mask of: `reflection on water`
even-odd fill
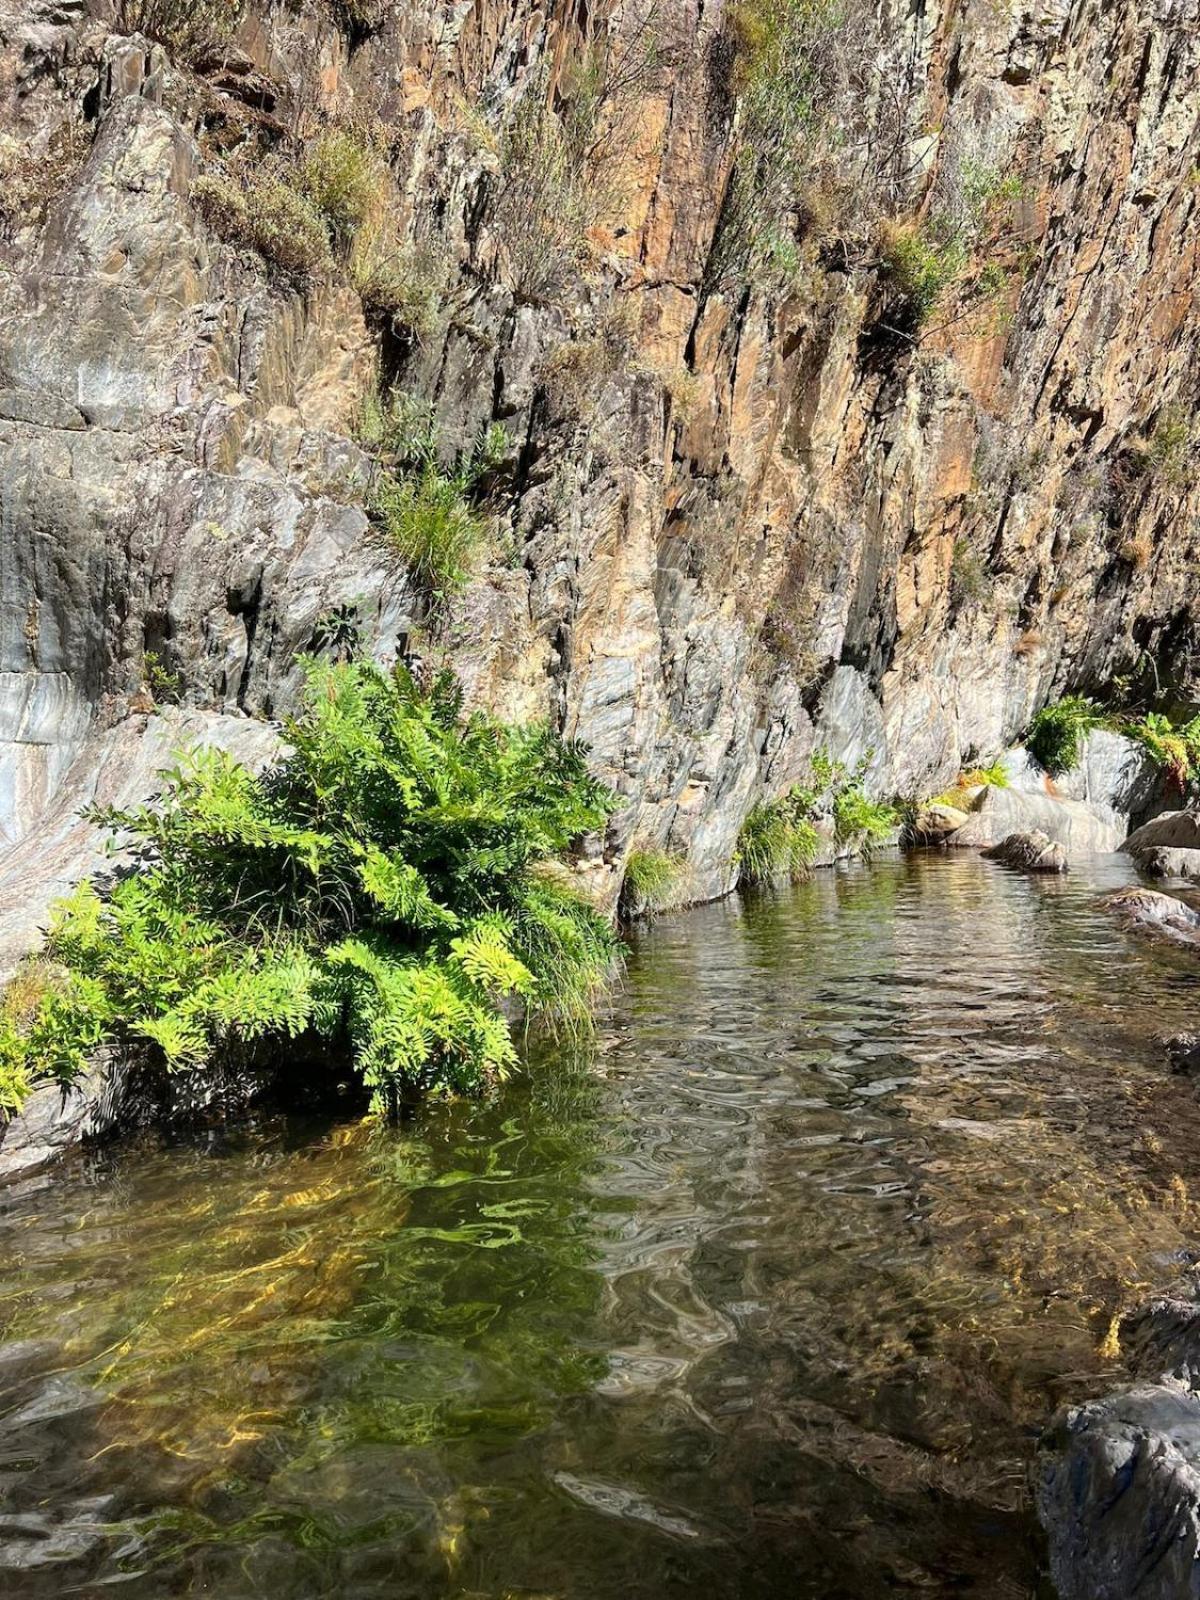
[[[1114,1361],[1110,1324],[1148,1282],[1169,1278],[1194,1235],[1200,1119],[1193,1087],[1167,1073],[1154,1034],[1193,1020],[1200,965],[1125,934],[1094,908],[1097,891],[1122,881],[1120,867],[1038,883],[970,858],[927,857],[820,875],[788,895],[667,918],[641,937],[618,1011],[586,1059],[543,1058],[493,1105],[433,1108],[408,1132],[278,1123],[169,1148],[140,1147],[0,1192],[0,1592],[13,1597],[211,1595],[296,1600],[456,1597],[819,1597],[1044,1595],[1025,1481],[1033,1437],[1053,1406],[1101,1387]]]

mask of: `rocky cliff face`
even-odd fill
[[[1200,28],[1195,0],[845,1],[822,42],[805,164],[785,191],[758,174],[758,202],[772,213],[771,263],[745,247],[745,179],[760,132],[745,87],[754,12],[695,0],[616,5],[253,3],[216,45],[175,45],[166,0],[0,0],[3,252],[0,258],[0,829],[30,908],[43,890],[29,845],[50,808],[63,815],[119,727],[125,781],[150,776],[162,749],[147,688],[147,654],[190,713],[269,719],[287,710],[324,615],[347,607],[378,655],[450,656],[473,695],[512,715],[545,715],[591,744],[597,768],[629,798],[606,846],[615,867],[632,845],[661,844],[688,857],[690,896],[728,888],[738,826],[758,794],[785,789],[817,746],[869,765],[876,791],[930,791],[1009,741],[1048,695],[1142,669],[1190,677],[1200,532],[1191,440],[1197,388]],[[196,180],[269,162],[331,124],[357,127],[383,153],[395,249],[425,301],[408,325],[370,326],[341,261],[299,287],[214,228]],[[508,437],[489,558],[433,627],[425,597],[372,532],[364,507],[372,468],[352,428],[364,394],[377,382],[432,401],[447,459],[497,420]],[[583,185],[548,162],[540,134],[516,146],[510,130],[576,114],[592,93]]]

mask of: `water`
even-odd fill
[[[1119,1310],[1174,1273],[1196,1235],[1200,1120],[1195,1089],[1169,1073],[1154,1035],[1194,1021],[1200,963],[1122,932],[1094,902],[1126,875],[1120,864],[1058,880],[1028,880],[971,857],[927,855],[819,875],[793,893],[666,918],[637,940],[625,993],[592,1049],[540,1059],[492,1105],[433,1108],[405,1133],[279,1120],[183,1143],[119,1149],[0,1191],[0,1592],[9,1597],[271,1596],[273,1600],[493,1600],[935,1596],[1048,1596],[1027,1488],[1037,1431],[1057,1404],[1101,1390],[1120,1367],[1109,1329]]]

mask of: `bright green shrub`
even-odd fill
[[[1144,745],[1157,764],[1165,768],[1171,780],[1180,791],[1185,790],[1200,777],[1200,714],[1181,724],[1174,724],[1167,715],[1152,712],[1128,725],[1127,732]]]
[[[678,884],[682,870],[682,864],[678,857],[660,849],[634,849],[627,858],[621,894],[622,909],[625,915],[633,917],[651,914],[663,907]]]
[[[1077,766],[1081,756],[1083,740],[1090,731],[1105,725],[1106,716],[1092,700],[1083,696],[1067,696],[1055,704],[1046,707],[1035,716],[1027,733],[1025,743],[1030,752],[1051,776],[1062,775]]]
[[[741,883],[760,886],[785,873],[794,878],[804,876],[815,858],[821,840],[813,821],[806,815],[803,797],[794,789],[786,795],[773,800],[758,802],[748,815],[739,834],[737,849]]]
[[[887,803],[870,799],[866,793],[860,775],[839,787],[833,798],[833,816],[835,837],[839,844],[852,844],[864,854],[868,854],[875,846],[884,842],[896,831],[900,818],[896,808]]]
[[[499,424],[490,425],[453,470],[441,464],[436,426],[430,406],[404,394],[383,399],[372,395],[365,404],[359,430],[360,440],[376,454],[382,468],[372,491],[368,510],[387,544],[409,570],[416,584],[440,600],[460,589],[469,577],[487,537],[487,521],[480,511],[482,481],[500,464],[509,449],[506,432]]]
[[[442,475],[436,467],[429,466],[414,478],[381,477],[371,499],[371,512],[389,545],[405,564],[420,587],[439,597],[460,589],[469,576],[486,535],[486,524],[470,505],[457,478]]]
[[[258,777],[221,751],[198,751],[170,773],[157,806],[94,816],[131,840],[144,859],[108,893],[87,882],[55,908],[45,951],[55,977],[22,1011],[6,995],[0,1021],[0,1090],[11,1108],[39,1078],[71,1078],[101,1043],[172,1068],[207,1067],[253,1047],[297,1040],[338,1060],[348,1053],[379,1110],[391,1111],[415,1091],[471,1092],[507,1074],[515,1058],[502,997],[519,996],[531,1013],[578,1021],[603,983],[617,947],[607,923],[552,870],[581,834],[602,826],[615,801],[587,772],[582,752],[542,727],[513,728],[478,714],[463,722],[458,692],[446,676],[425,696],[402,669],[391,676],[362,663],[328,665],[309,661],[303,711],[285,730],[291,753]]]
[[[919,322],[927,318],[945,292],[961,275],[968,264],[969,257],[964,238],[954,229],[942,226],[936,220],[925,224],[892,225],[885,229],[881,241],[881,258],[883,269]]]

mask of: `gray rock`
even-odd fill
[[[1062,799],[1048,794],[1007,788],[988,787],[976,811],[950,839],[951,844],[991,847],[1014,833],[1040,832],[1061,845],[1071,856],[1113,852],[1118,849],[1126,833],[1126,820],[1117,812],[1085,802]]]
[[[1193,945],[1200,944],[1200,915],[1182,901],[1160,892],[1139,888],[1118,890],[1104,899],[1101,904],[1136,929],[1169,938],[1177,942]]]
[[[948,804],[931,803],[919,811],[912,825],[912,833],[915,840],[924,843],[937,843],[945,841],[968,821],[970,813]]]
[[[1200,849],[1173,848],[1161,845],[1142,845],[1129,850],[1139,870],[1151,877],[1160,878],[1180,877],[1200,881]]]
[[[1200,851],[1200,811],[1189,809],[1178,809],[1163,812],[1133,831],[1126,840],[1123,849],[1137,859],[1141,853],[1153,848],[1183,851]]]
[[[1186,1383],[1166,1378],[1067,1412],[1047,1435],[1037,1493],[1038,1511],[1048,1536],[1052,1574],[1060,1600],[1184,1600],[1200,1596],[1200,1399]]]
[[[1008,866],[1032,872],[1062,874],[1068,870],[1067,854],[1061,843],[1049,839],[1046,834],[1039,831],[1030,833],[1013,833],[998,844],[982,851],[984,856]]]
[[[1178,1073],[1189,1073],[1200,1070],[1200,1034],[1185,1032],[1167,1038],[1163,1042],[1172,1066],[1172,1070]]]

